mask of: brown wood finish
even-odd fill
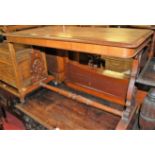
[[[66,75],[65,73],[66,80],[65,78],[66,83],[75,83],[73,84],[78,86],[75,88],[82,87],[88,90],[87,92],[91,93],[93,96],[95,91],[99,97],[102,96],[102,98],[107,99],[111,100],[109,101],[114,101],[122,105],[125,105],[125,101],[127,93],[129,79],[120,79],[109,77],[103,75],[98,73],[94,70],[89,67],[80,65],[80,64],[69,61],[66,65]],[[102,95],[99,95],[100,94]]]
[[[93,28],[85,27],[81,28],[73,26],[48,26],[46,27],[33,29],[22,31],[12,33],[4,34],[7,36],[19,37],[30,38],[39,38],[53,40],[67,41],[74,42],[84,43],[97,44],[102,45],[119,47],[130,48],[136,48],[140,46],[153,32],[149,30],[137,30],[131,29],[103,28]]]
[[[133,119],[135,119],[136,114],[138,111],[138,109],[134,110],[134,112],[133,117],[130,117],[130,121],[128,121],[128,123],[125,122],[119,117],[98,109],[82,104],[77,103],[77,102],[67,98],[54,92],[52,92],[43,90],[41,91],[36,93],[28,100],[27,104],[19,104],[16,106],[19,110],[23,112],[48,129],[63,129],[73,130],[83,129],[81,130],[88,129],[106,129],[104,130],[111,129],[121,129],[123,130],[128,129],[132,129],[134,124]],[[139,106],[142,102],[146,94],[146,92],[140,91],[139,90],[136,97],[136,101]]]
[[[115,115],[122,116],[122,111],[109,107],[105,105],[102,105],[102,104],[95,101],[91,101],[91,100],[80,95],[75,95],[77,94],[64,90],[63,90],[59,88],[54,87],[44,83],[40,83],[40,84],[42,87],[55,92],[60,94],[66,97],[71,98],[71,99],[87,105],[100,109],[113,114]]]
[[[153,33],[154,36],[153,37],[151,49],[151,56],[155,56],[155,25],[131,25],[128,27],[139,29],[146,29],[153,30],[154,34]]]
[[[114,103],[120,104],[121,105],[125,105],[125,103],[123,99],[120,99],[109,94],[97,91],[92,89],[88,89],[88,88],[83,86],[83,87],[79,85],[72,82],[66,81],[65,84],[75,90],[76,90],[87,93],[87,94],[91,94],[92,95],[100,98],[103,99],[110,101]]]
[[[17,96],[23,99],[25,96],[29,91],[30,90],[34,90],[34,88],[39,88],[35,85],[40,81],[48,79],[47,81],[49,82],[49,79],[47,73],[46,61],[44,53],[38,50],[28,47],[18,45],[14,45],[10,43],[1,43],[0,46],[0,74],[1,88],[7,90]],[[36,72],[34,67],[33,69],[34,64],[36,68],[37,66],[37,70]],[[35,58],[36,54],[40,56]],[[41,66],[38,66],[37,63],[40,63]],[[38,70],[39,68],[40,67],[43,69]],[[36,73],[37,71],[37,75],[35,75]],[[33,87],[33,89],[30,88]]]
[[[84,104],[80,104],[77,102],[71,99],[69,99],[65,97],[54,92],[46,91],[44,92],[40,91],[42,92],[35,93],[27,102],[27,104],[19,104],[16,106],[19,110],[23,112],[44,126],[48,129],[60,129],[75,130],[82,129],[80,130],[92,129],[94,130],[99,129],[97,130],[104,129],[115,129],[116,126],[120,119],[120,117],[111,114],[101,110],[88,106]]]
[[[129,70],[130,71],[132,67],[131,68],[133,59],[124,59],[112,57],[103,57],[103,58],[105,61],[105,69],[114,71],[121,72],[128,71]]]
[[[5,25],[3,26],[1,26],[0,29],[4,32],[10,32],[22,30],[27,29],[33,28],[40,27],[39,25],[6,25],[8,26]]]
[[[135,104],[134,96],[131,95],[132,91],[134,94],[136,89],[134,85],[136,77],[139,71],[134,68],[138,68],[140,63],[138,64],[134,63],[137,58],[139,61],[143,54],[143,49],[147,46],[149,46],[152,39],[153,33],[151,30],[136,30],[132,29],[102,28],[86,28],[67,26],[50,26],[42,28],[38,28],[31,30],[26,30],[18,32],[10,33],[5,34],[9,42],[31,45],[42,46],[52,48],[62,49],[67,50],[71,50],[77,52],[89,53],[113,57],[122,58],[133,58],[132,66],[131,70],[134,71],[130,74],[133,75],[126,82],[124,79],[119,83],[117,79],[116,81],[121,85],[120,89],[114,88],[111,91],[106,84],[102,87],[106,88],[105,92],[110,93],[116,96],[123,98],[126,103],[125,106],[127,106],[125,113],[126,125],[130,120],[134,112],[137,108],[137,104]],[[108,82],[110,81],[106,76]],[[149,50],[146,51],[149,53]],[[69,62],[66,58],[67,62]],[[104,78],[103,84],[105,80]],[[137,74],[132,74],[135,73]]]
[[[58,83],[60,83],[64,81],[65,64],[65,50],[63,54],[63,52],[59,50],[46,48],[45,50],[47,62],[47,65],[49,73],[53,75],[55,77],[55,81]]]
[[[22,102],[23,99],[24,101],[24,98],[27,94],[32,92],[37,89],[41,87],[40,86],[39,83],[36,83],[32,85],[27,87],[27,89],[25,89],[21,92],[17,91],[19,90],[1,81],[0,82],[0,88],[1,88],[6,91],[7,91],[16,96],[20,98]],[[43,80],[42,81],[42,82],[47,83],[48,83],[53,80],[55,79],[51,76],[48,76],[48,78]]]
[[[132,115],[131,113],[129,120],[128,118],[128,121],[124,121],[124,119],[120,119],[120,120],[116,127],[116,130],[119,130],[132,129],[133,125],[132,123],[135,121],[136,117],[138,117],[138,114],[140,106],[142,103],[147,93],[144,91],[137,91],[136,98],[136,105],[132,111]]]
[[[125,58],[130,58],[136,55],[139,51],[135,51],[134,49],[130,49],[115,47],[105,46],[92,44],[71,42],[55,40],[44,39],[32,38],[18,37],[8,36],[7,39],[10,42],[18,43],[22,44],[31,45],[42,46],[47,47],[60,49],[65,50],[69,50],[79,52],[95,54],[110,56]]]
[[[31,92],[39,87],[39,85],[37,82],[41,81],[48,82],[54,79],[52,78],[54,77],[48,77],[47,72],[46,60],[44,52],[39,50],[34,49],[30,46],[21,45],[17,44],[7,43],[7,41],[4,41],[4,42],[0,44],[0,76],[1,74],[0,81],[0,87],[3,89],[8,91],[21,99],[21,101],[24,101],[24,97],[30,92]],[[0,27],[0,29],[4,32],[12,32],[27,29],[33,28],[40,27],[39,25],[4,25]],[[40,65],[37,64],[36,61],[38,58]],[[37,74],[33,66],[37,67]],[[36,56],[34,55],[38,55],[38,57]]]
[[[13,42],[34,45],[63,49],[68,50],[78,51],[89,53],[99,54],[109,56],[119,57],[126,58],[133,57],[138,52],[135,49],[139,47],[145,40],[151,36],[153,32],[150,30],[136,30],[128,29],[106,28],[86,28],[67,26],[65,28],[58,26],[47,26],[49,27],[38,28],[31,30],[27,30],[18,32],[3,34],[7,36],[8,41]]]

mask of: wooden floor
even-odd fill
[[[115,129],[115,128],[118,123],[120,119],[120,117],[114,115],[95,108],[85,105],[64,97],[53,92],[52,92],[45,90],[40,90],[40,91],[34,94],[26,103],[27,104],[18,104],[17,107],[18,109],[26,114],[44,126],[49,129],[57,128],[62,129],[96,129],[100,130],[101,129]]]

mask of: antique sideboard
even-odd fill
[[[82,96],[47,84],[53,77],[48,80],[47,71],[45,81],[42,78],[36,81],[36,87],[42,87],[77,101],[103,110],[121,117],[120,121],[115,129],[126,129],[139,106],[135,101],[136,90],[135,81],[148,59],[150,59],[153,54],[150,49],[151,49],[153,34],[152,30],[147,30],[116,28],[88,27],[64,26],[47,26],[45,27],[35,28],[18,32],[4,33],[7,39],[10,51],[13,57],[15,68],[18,67],[15,56],[17,53],[15,47],[18,44],[32,47],[32,50],[38,49],[38,47],[43,47],[59,49],[59,53],[63,52],[63,58],[60,56],[61,65],[59,65],[62,69],[64,73],[61,72],[61,81],[73,89],[81,91],[117,104],[123,107],[122,111],[110,106],[105,105]],[[70,55],[71,52],[85,54],[92,56],[99,57],[102,62],[103,63],[98,66],[91,61],[89,61],[85,64],[81,63],[79,59],[72,59]],[[37,75],[41,75],[37,65],[42,66],[41,59],[37,59],[36,66],[34,70],[35,76],[34,80],[41,77]],[[20,89],[19,94],[25,92],[31,92],[33,89]],[[42,54],[44,50],[42,50],[38,55]],[[38,53],[34,51],[34,57]],[[17,85],[21,88],[19,81]],[[43,60],[46,61],[44,56]],[[47,69],[45,64],[44,68]],[[59,56],[57,61],[59,62]],[[24,97],[23,93],[21,96]],[[1,87],[3,87],[2,83]]]

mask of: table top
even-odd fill
[[[98,45],[108,46],[126,48],[136,48],[140,46],[147,38],[153,34],[153,31],[144,29],[137,29],[117,28],[111,28],[91,27],[87,27],[67,26],[44,26],[46,27],[34,28],[20,31],[16,32],[6,33],[4,35],[9,37],[13,37],[32,38],[37,38],[42,39],[55,40],[71,42],[86,43]]]

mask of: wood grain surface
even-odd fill
[[[67,26],[47,26],[45,27],[32,29],[20,31],[18,32],[4,34],[7,36],[13,36],[35,38],[42,38],[55,40],[59,40],[76,42],[89,43],[103,45],[121,47],[132,48],[136,48],[144,42],[152,33],[152,31],[150,30],[131,29],[119,28],[111,28],[91,27],[85,27]]]
[[[57,128],[62,129],[69,129],[67,130],[74,129],[115,129],[116,126],[120,119],[120,117],[114,115],[95,108],[85,105],[84,105],[53,92],[41,90],[37,94],[36,92],[30,100],[28,100],[26,104],[21,104],[17,105],[17,108],[41,124],[49,129]]]

